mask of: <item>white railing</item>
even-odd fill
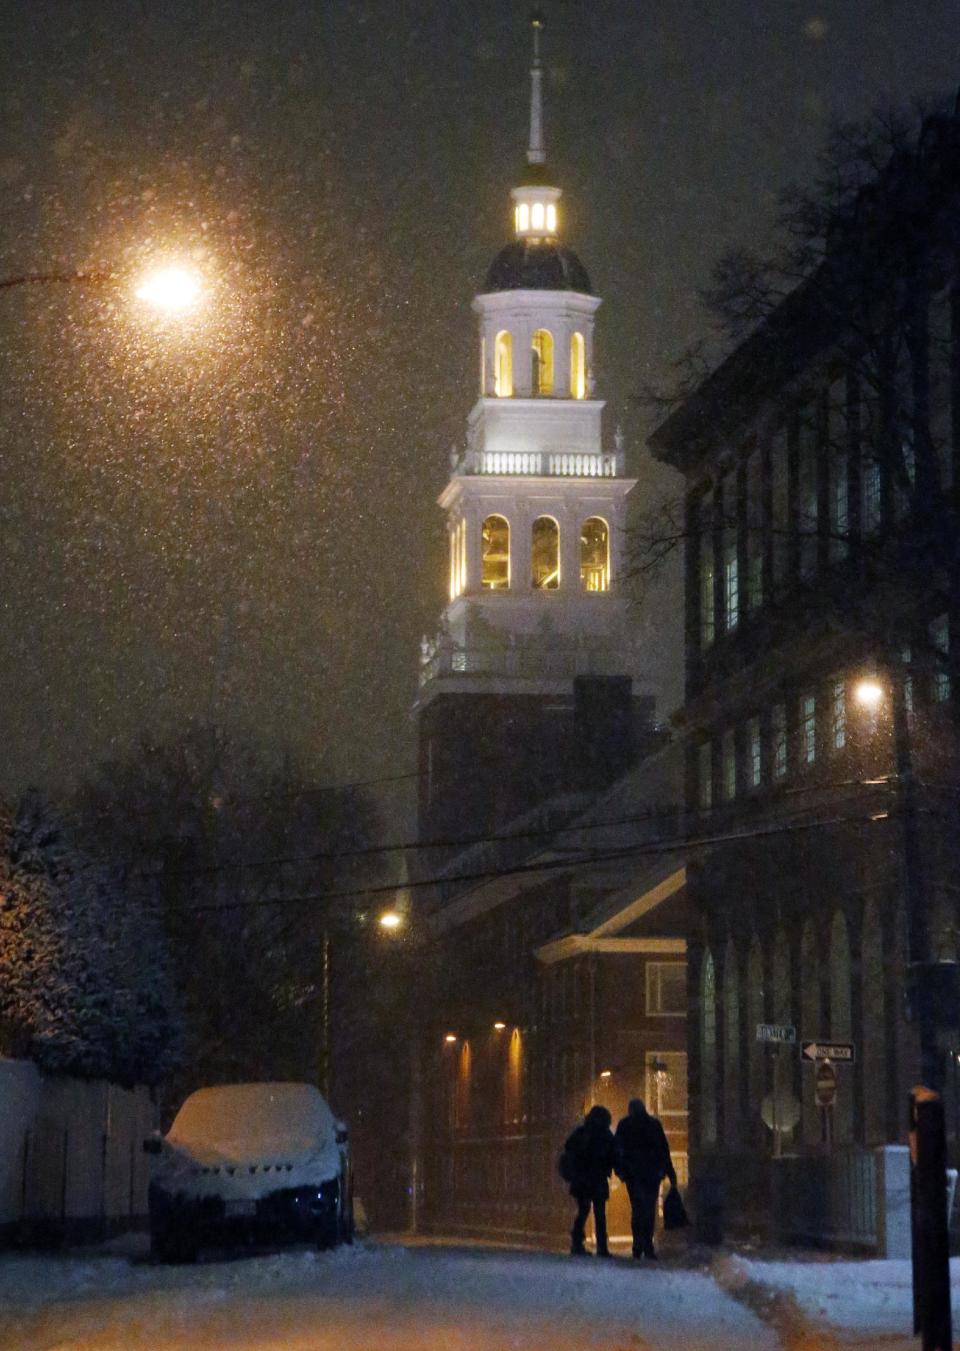
[[[607,453],[499,451],[482,451],[479,457],[479,470],[480,474],[574,477],[617,477],[617,456],[615,452]]]
[[[578,675],[605,675],[620,674],[624,668],[625,654],[622,648],[598,644],[592,640],[558,647],[504,646],[494,643],[473,645],[466,647],[444,642],[438,645],[430,645],[421,654],[419,681],[421,687],[438,678],[484,675],[512,678],[566,680]]]

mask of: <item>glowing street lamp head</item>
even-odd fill
[[[875,714],[883,700],[884,694],[883,688],[875,679],[862,679],[856,686],[854,692],[857,703],[868,712]]]
[[[495,1030],[500,1031],[505,1030],[506,1026],[505,1022],[498,1020],[493,1025]]]
[[[379,923],[384,930],[393,931],[400,927],[403,918],[395,911],[387,911],[379,916]]]
[[[456,1034],[451,1033],[447,1033],[444,1039],[447,1044],[453,1044],[457,1042],[458,1038]]]
[[[181,313],[194,307],[200,299],[201,289],[197,275],[180,266],[169,266],[157,270],[147,275],[135,292],[137,298],[154,308],[172,314]]]

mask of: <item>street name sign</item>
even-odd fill
[[[756,1038],[757,1042],[781,1043],[796,1043],[796,1027],[792,1025],[766,1024],[761,1023],[756,1025]]]
[[[855,1048],[852,1043],[841,1042],[803,1041],[801,1045],[801,1058],[806,1061],[815,1062],[829,1061],[843,1063],[853,1063],[855,1059]]]

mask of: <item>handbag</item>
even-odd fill
[[[674,1230],[682,1228],[689,1224],[689,1220],[681,1194],[676,1185],[671,1185],[663,1201],[663,1224],[665,1230]]]

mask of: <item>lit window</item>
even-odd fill
[[[585,342],[583,334],[579,332],[574,332],[571,337],[570,360],[570,392],[572,397],[576,399],[584,399],[586,395],[586,371]]]
[[[814,695],[803,695],[800,700],[800,750],[802,762],[808,765],[813,764],[816,758],[816,700]]]
[[[832,745],[835,750],[843,749],[846,744],[847,732],[846,683],[844,679],[836,679],[833,684],[831,698],[831,723]]]
[[[549,232],[554,233],[557,227],[557,210],[555,204],[548,204],[546,210],[546,225]]]
[[[737,513],[735,482],[733,475],[728,475],[724,481],[722,502],[724,515],[723,549],[724,622],[726,631],[731,632],[737,627],[739,619],[739,574],[736,519]]]
[[[933,686],[933,697],[935,702],[940,703],[948,701],[951,693],[951,678],[947,666],[949,655],[949,623],[947,615],[941,615],[929,625],[930,641],[934,649],[935,671]]]
[[[510,586],[510,531],[508,522],[503,516],[493,515],[485,519],[481,528],[481,545],[482,565],[481,584],[484,589],[504,589]]]
[[[701,650],[705,650],[713,643],[715,634],[714,581],[714,556],[712,526],[712,499],[708,496],[702,501],[700,513],[700,565],[699,569],[700,609],[700,642]]]
[[[556,589],[559,585],[559,526],[552,517],[543,516],[534,521],[532,529],[531,553],[532,571],[532,586],[536,589]]]
[[[751,788],[759,787],[762,781],[762,749],[761,726],[759,717],[755,716],[747,722],[747,738],[749,750],[749,779]]]
[[[532,205],[531,220],[531,228],[536,229],[542,229],[544,226],[544,204],[541,202],[537,202]]]
[[[783,779],[787,773],[788,761],[788,752],[786,710],[784,704],[778,704],[773,707],[771,714],[771,732],[773,776],[775,780]]]
[[[512,340],[510,332],[504,330],[497,334],[495,342],[495,361],[494,382],[495,394],[499,397],[510,397],[513,392],[512,365]]]
[[[518,207],[518,229],[522,232],[529,229],[530,221],[530,215],[528,203],[521,203]]]
[[[722,784],[724,800],[730,801],[736,797],[737,775],[735,734],[733,729],[729,729],[722,735],[721,748],[722,770]]]
[[[698,798],[700,809],[705,812],[712,808],[712,746],[710,742],[703,742],[698,749]]]
[[[605,521],[598,517],[592,517],[584,522],[581,531],[581,541],[580,576],[582,588],[592,592],[606,592],[609,588],[609,531]]]
[[[537,395],[549,395],[553,393],[554,381],[554,341],[551,333],[545,329],[537,329],[533,336],[532,343],[532,388]]]

